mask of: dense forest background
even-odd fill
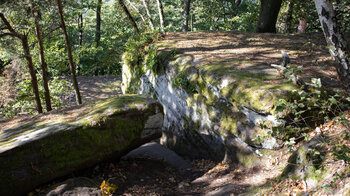
[[[322,31],[313,0],[285,0],[281,1],[237,0],[144,0],[140,1],[132,0],[71,0],[54,1],[44,0],[21,0],[19,1],[1,1],[0,10],[3,20],[0,21],[0,63],[1,83],[10,83],[16,89],[16,96],[1,102],[1,113],[6,116],[11,116],[22,111],[34,112],[35,104],[37,112],[43,111],[37,106],[46,101],[48,111],[62,106],[61,98],[70,86],[57,78],[74,73],[79,76],[116,75],[121,74],[121,57],[124,51],[134,46],[132,42],[126,42],[130,37],[141,32],[214,31],[225,31],[264,32],[258,25],[265,21],[262,11],[263,5],[273,2],[278,14],[276,25],[272,21],[272,30],[266,31],[281,33],[309,33]],[[337,14],[337,18],[341,23],[341,31],[346,32],[350,30],[350,8],[348,0],[338,1],[332,1]],[[79,91],[73,76],[73,85],[76,90],[76,99],[79,104]],[[33,71],[28,66],[28,56],[31,56]],[[36,76],[39,85],[33,87],[33,80]],[[62,5],[63,10],[61,17],[58,4]],[[65,24],[66,34],[62,29],[62,20]],[[27,48],[22,44],[28,44]],[[32,100],[36,99],[36,104]]]

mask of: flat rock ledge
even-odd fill
[[[56,112],[39,115],[29,119],[13,120],[10,126],[2,126],[0,130],[0,195],[22,195],[27,193],[39,185],[69,174],[74,171],[90,167],[100,162],[118,158],[141,145],[161,136],[161,129],[163,125],[163,107],[155,101],[145,96],[127,95],[101,100],[97,102],[84,104],[84,105]]]
[[[203,35],[192,38],[185,37],[176,39],[174,43],[166,38],[144,48],[142,60],[134,59],[135,54],[129,51],[125,52],[123,56],[122,91],[126,93],[146,94],[151,96],[163,105],[165,114],[164,121],[164,131],[161,143],[181,155],[196,158],[208,158],[220,161],[225,157],[227,161],[249,166],[253,163],[258,163],[256,149],[267,149],[271,150],[280,148],[283,143],[278,137],[271,136],[272,128],[280,125],[284,122],[275,115],[275,111],[280,99],[289,100],[296,86],[278,74],[277,71],[262,62],[242,61],[241,57],[236,54],[235,50],[218,47],[232,38],[228,35],[214,39],[220,43],[217,48],[213,47],[209,36]],[[200,44],[197,49],[192,47],[194,40]],[[189,45],[189,48],[182,48]]]

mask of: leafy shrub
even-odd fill
[[[34,96],[32,92],[31,79],[27,79],[19,82],[16,86],[17,94],[15,100],[11,102],[4,106],[4,110],[0,110],[0,114],[4,115],[6,118],[10,118],[21,113],[32,114],[36,113],[36,109],[34,105]],[[54,77],[49,83],[51,102],[53,109],[58,109],[62,107],[65,103],[63,98],[68,95],[70,90],[71,90],[67,81],[57,78],[59,77]],[[44,97],[44,91],[42,85],[39,85],[43,82],[40,78],[38,81],[39,87],[39,94],[41,101],[43,105],[45,104]]]
[[[240,8],[244,10],[242,10],[229,22],[232,24],[226,23],[226,27],[228,25],[231,25],[230,29],[241,31],[250,32],[255,32],[256,30],[256,26],[258,21],[259,15],[259,4],[250,4],[242,6],[245,8]]]
[[[285,116],[284,120],[286,123],[278,127],[273,127],[273,134],[282,136],[286,141],[294,137],[299,138],[304,136],[302,134],[332,119],[340,123],[347,122],[344,113],[345,110],[349,109],[350,98],[344,93],[330,93],[322,88],[322,84],[320,79],[313,78],[307,88],[302,87],[298,90],[293,91],[289,100],[280,99],[276,108],[275,112],[277,116]],[[288,69],[284,74],[288,79],[290,75],[297,75],[302,69],[289,66],[292,69]]]
[[[158,39],[158,32],[150,32],[152,33],[148,33],[138,34],[131,37],[128,40],[125,44],[126,55],[125,57],[127,61],[130,65],[137,65],[141,63],[144,56],[144,51],[145,46],[146,46],[152,43],[153,41]]]

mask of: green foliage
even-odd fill
[[[294,0],[294,6],[292,11],[291,24],[290,28],[292,33],[297,32],[299,23],[299,20],[302,19],[306,20],[307,24],[306,28],[306,32],[322,32],[321,28],[320,23],[314,2],[309,0]],[[277,27],[278,31],[284,33],[285,31],[286,18],[288,10],[288,5],[290,1],[283,1],[278,19],[277,23]]]
[[[343,144],[339,144],[334,147],[333,148],[333,155],[336,159],[346,161],[344,162],[349,163],[350,161],[350,147],[347,145]],[[347,134],[347,139],[349,139],[349,137]]]
[[[15,100],[11,102],[4,106],[5,110],[0,110],[1,114],[5,116],[5,118],[10,118],[15,115],[23,113],[26,114],[34,114],[36,111],[33,100],[34,96],[32,92],[31,80],[27,79],[17,83],[16,87],[17,93]],[[65,103],[64,97],[69,95],[70,86],[66,80],[60,79],[58,77],[54,77],[49,83],[50,94],[51,98],[51,102],[54,109],[58,109],[62,107]],[[43,87],[39,84],[40,98],[42,103],[45,104],[44,97],[44,92]],[[41,79],[37,82],[40,84],[43,83]]]
[[[193,9],[192,13],[194,14],[194,26],[195,30],[233,30],[251,32],[255,31],[258,20],[260,5],[260,1],[248,0],[242,2],[238,8],[235,7],[235,2],[233,1],[219,0],[221,1],[207,0],[201,1],[194,1],[192,8]]]
[[[275,110],[276,116],[285,116],[284,119],[286,123],[278,127],[274,127],[272,134],[282,136],[285,140],[289,140],[291,138],[299,138],[304,137],[306,132],[332,119],[340,123],[348,122],[347,121],[343,112],[349,108],[350,100],[344,92],[331,94],[324,90],[320,79],[313,78],[307,88],[301,87],[301,89],[293,91],[289,100],[280,99]],[[302,71],[302,67],[298,67],[288,66],[289,69],[283,73],[288,79],[292,75],[297,75]]]
[[[238,11],[238,14],[227,22],[226,22],[224,26],[224,30],[230,30],[228,29],[235,30],[249,32],[255,32],[257,23],[258,22],[260,5],[258,4],[251,3],[251,4],[246,3],[242,5]]]
[[[186,92],[191,94],[196,93],[197,93],[196,86],[192,83],[190,81],[187,77],[187,76],[188,75],[183,72],[179,72],[175,78],[173,80],[173,86],[181,87],[181,88],[186,90]]]
[[[158,39],[158,32],[151,32],[153,33],[148,33],[138,34],[131,37],[128,40],[125,44],[126,57],[125,57],[127,62],[131,65],[138,65],[142,63],[143,58],[145,54],[145,47],[153,42],[153,41]],[[151,49],[150,52],[155,52],[154,49]]]

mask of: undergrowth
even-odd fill
[[[34,96],[32,92],[31,79],[24,79],[26,80],[19,81],[16,85],[16,98],[12,101],[5,105],[3,105],[0,111],[0,115],[2,115],[8,119],[16,115],[21,114],[32,114],[36,113],[35,106],[33,100],[34,100]],[[65,96],[68,96],[71,88],[67,81],[57,78],[59,77],[54,77],[49,83],[50,94],[51,102],[53,109],[58,109],[65,105]],[[39,93],[40,99],[42,104],[45,104],[44,94],[44,90],[42,85],[38,85],[39,89]],[[37,84],[42,84],[42,80],[40,76]]]
[[[349,109],[350,103],[350,99],[345,92],[334,89],[334,92],[329,92],[324,89],[321,82],[321,79],[313,78],[310,83],[305,86],[301,86],[298,90],[293,90],[288,99],[279,99],[275,112],[276,117],[283,117],[281,125],[273,128],[271,134],[293,143],[292,141],[299,141],[305,137],[305,133],[312,131],[318,126],[332,120],[336,121],[338,123],[343,123],[348,122],[345,112]],[[288,79],[292,75],[297,75],[301,73],[302,68],[289,65],[287,70],[284,74]]]

